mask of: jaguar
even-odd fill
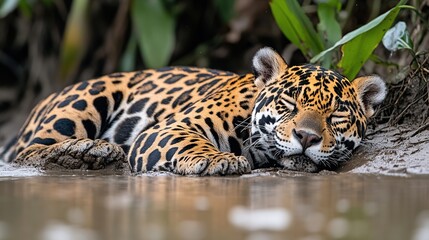
[[[274,167],[311,172],[335,168],[351,158],[352,153],[360,144],[365,135],[368,120],[374,113],[375,107],[383,101],[386,95],[386,83],[377,75],[359,77],[351,81],[337,72],[313,65],[289,66],[278,53],[267,46],[257,51],[253,58],[253,74],[239,75],[225,71],[192,67],[168,67],[131,72],[116,73],[72,85],[48,97],[35,106],[15,139],[4,150],[1,156],[6,161],[19,165],[41,167],[53,165],[69,169],[99,169],[118,163],[127,164],[133,173],[166,171],[184,175],[218,175],[243,174],[257,168]]]

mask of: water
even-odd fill
[[[278,172],[259,173],[238,177],[184,177],[167,174],[136,176],[105,174],[98,172],[57,172],[41,173],[36,171],[18,172],[13,169],[5,169],[0,177],[0,239],[82,239],[86,240],[101,239],[294,239],[312,240],[325,239],[413,239],[418,240],[429,239],[429,176],[416,176],[402,177],[352,174],[348,173],[328,175],[293,174]]]

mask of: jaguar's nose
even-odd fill
[[[301,144],[303,148],[303,151],[309,147],[313,145],[315,145],[321,142],[322,138],[321,136],[308,132],[304,130],[299,130],[293,129],[293,135]]]

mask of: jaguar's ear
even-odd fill
[[[366,117],[371,117],[374,113],[374,107],[382,102],[385,98],[387,93],[387,89],[384,81],[378,76],[368,76],[356,78],[352,83],[357,91],[358,99],[360,103],[364,110]]]
[[[273,80],[285,71],[287,67],[287,65],[285,61],[277,52],[272,49],[268,47],[264,47],[257,52],[253,58],[253,67],[255,78],[255,83],[258,88],[261,88],[267,85],[271,81]]]

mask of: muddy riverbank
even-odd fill
[[[429,131],[422,127],[416,128],[415,126],[403,124],[403,125],[392,126],[384,125],[379,126],[374,130],[370,132],[368,137],[359,149],[355,153],[351,161],[346,164],[339,170],[340,172],[361,173],[397,175],[418,174],[429,174]]]

